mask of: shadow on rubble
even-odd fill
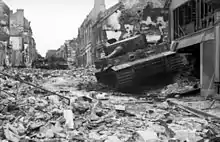
[[[174,83],[174,75],[170,74],[171,75],[165,74],[167,75],[162,74],[164,75],[159,75],[150,77],[145,80],[144,82],[140,82],[131,86],[125,88],[117,89],[117,90],[113,88],[107,86],[100,83],[94,82],[91,81],[91,82],[82,83],[78,84],[77,89],[79,90],[94,91],[111,92],[117,92],[125,94],[129,94],[134,95],[134,94],[138,96],[138,95],[142,95],[148,91],[155,90],[161,90],[163,87],[168,85]]]
[[[85,83],[80,83],[77,85],[77,89],[79,90],[92,91],[97,91],[108,92],[113,90],[107,86],[104,85],[96,82],[89,81]]]
[[[145,80],[141,82],[139,81],[144,79],[140,78],[135,78],[134,82],[131,86],[124,88],[117,89],[109,87],[99,83],[98,84],[96,80],[85,81],[77,85],[78,90],[93,91],[101,92],[106,93],[110,93],[111,95],[118,96],[141,98],[150,99],[154,99],[159,101],[168,98],[172,98],[178,96],[181,98],[181,95],[185,97],[199,94],[200,90],[197,80],[199,80],[189,71],[181,71],[181,74],[180,72],[167,74],[167,73],[162,74],[158,74],[154,76],[151,76],[145,79]]]

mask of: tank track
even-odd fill
[[[109,86],[117,90],[124,90],[133,87],[139,83],[141,79],[142,80],[148,77],[163,73],[165,74],[167,73],[171,73],[179,72],[184,66],[183,62],[182,57],[176,54],[172,55],[170,55],[160,58],[159,58],[149,61],[133,66],[116,71],[112,69],[104,70],[106,71],[96,73],[96,77],[98,81],[99,82]]]
[[[167,60],[166,63],[166,67],[169,72],[175,72],[173,73],[178,72],[185,68],[184,64],[183,59],[182,57],[176,54],[175,55],[169,56],[168,56],[166,60]]]

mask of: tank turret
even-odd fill
[[[107,56],[113,53],[114,51],[114,55],[117,54],[118,56],[126,53],[134,51],[138,49],[142,49],[146,47],[147,46],[147,42],[146,38],[144,34],[138,34],[140,35],[136,35],[132,37],[119,41],[116,42],[105,47],[104,46],[104,51]]]
[[[97,61],[95,63],[96,68],[99,69],[104,67],[107,66],[108,63],[107,62],[106,64],[107,60],[115,58],[126,54],[130,52],[133,52],[139,49],[143,49],[147,47],[147,42],[146,38],[144,34],[140,34],[120,41],[118,41],[108,45],[104,46],[103,49],[105,53],[105,57],[102,59],[100,59]]]

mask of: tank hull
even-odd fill
[[[113,88],[117,90],[124,90],[141,85],[143,83],[149,85],[157,85],[163,82],[163,78],[165,79],[164,77],[170,75],[169,79],[170,79],[184,67],[182,57],[175,53],[170,51],[168,51],[163,53],[157,54],[147,58],[137,60],[116,66],[110,67],[102,71],[96,73],[95,75],[97,79],[97,81],[108,86]]]

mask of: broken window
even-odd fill
[[[213,26],[214,20],[214,11],[212,7],[204,0],[192,0],[190,1],[189,1],[177,8],[173,11],[174,17],[174,39],[176,39],[189,34],[192,33],[196,32],[209,27],[212,26]]]

